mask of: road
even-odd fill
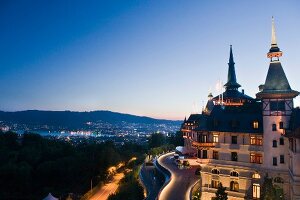
[[[197,166],[193,166],[189,169],[180,169],[175,165],[173,157],[174,153],[170,153],[164,155],[159,158],[158,159],[158,163],[159,161],[160,165],[167,169],[171,172],[171,180],[161,192],[159,198],[159,200],[189,200],[190,198],[190,191],[192,187],[199,179],[195,174],[195,169],[196,171]]]
[[[110,194],[115,193],[118,187],[118,184],[120,180],[124,177],[124,173],[118,173],[116,174],[115,174],[111,182],[106,184],[99,189],[90,199],[91,200],[107,200]]]

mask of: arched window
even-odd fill
[[[214,169],[210,172],[212,172],[212,174],[219,174],[219,170],[218,169]]]
[[[238,172],[234,171],[233,170],[230,174],[230,176],[238,177],[239,176]]]
[[[231,181],[230,184],[230,190],[233,191],[239,191],[239,185],[237,181]]]
[[[253,199],[260,199],[260,185],[257,183],[253,183],[252,188],[253,194],[252,192],[253,196]]]
[[[256,179],[260,179],[261,177],[258,173],[254,173],[252,176],[252,178]]]
[[[275,177],[274,179],[274,183],[284,183],[284,180],[280,177]]]

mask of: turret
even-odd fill
[[[274,19],[272,17],[272,32],[271,47],[267,56],[267,57],[271,59],[265,82],[265,84],[259,86],[260,90],[256,95],[257,99],[260,99],[262,103],[263,127],[264,132],[263,135],[264,140],[263,145],[263,150],[265,152],[263,159],[263,164],[264,168],[271,172],[276,171],[288,171],[288,140],[284,137],[286,128],[288,126],[293,107],[293,100],[299,93],[299,92],[292,90],[279,59],[282,54],[277,44]],[[269,175],[274,177],[277,174],[269,173]],[[283,175],[282,179],[287,179]]]

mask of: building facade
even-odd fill
[[[241,86],[237,81],[232,48],[231,46],[228,67],[228,77],[224,92],[215,97],[209,94],[207,105],[201,114],[191,114],[188,119],[185,119],[181,127],[184,139],[184,146],[191,155],[196,157],[201,167],[202,199],[213,199],[220,183],[227,188],[228,195],[229,199],[260,199],[261,195],[262,185],[265,177],[272,178],[273,183],[280,198],[285,199],[300,199],[300,147],[298,147],[300,140],[300,110],[293,105],[293,99],[300,93],[291,88],[284,72],[283,68],[279,59],[282,55],[276,41],[274,21],[272,21],[272,38],[271,47],[266,57],[270,58],[270,63],[266,79],[264,84],[259,86],[259,90],[255,99],[245,94],[244,90],[238,91]]]

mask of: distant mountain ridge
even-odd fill
[[[180,121],[160,119],[156,119],[148,117],[142,116],[138,116],[134,115],[102,110],[96,111],[83,112],[71,111],[51,111],[31,110],[22,111],[10,112],[0,111],[0,121],[3,121],[15,123],[33,125],[38,125],[61,126],[65,126],[74,128],[82,125],[88,122],[93,122],[100,121],[107,122],[112,124],[119,123],[123,121],[129,123],[157,124],[165,123],[170,124],[179,125]]]

